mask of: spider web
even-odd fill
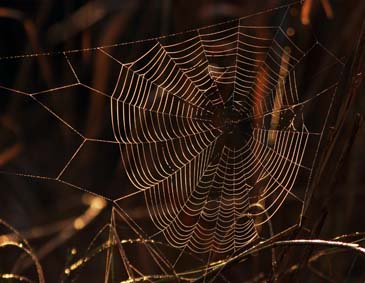
[[[4,170],[3,174],[55,182],[93,194],[99,202],[90,205],[91,211],[105,208],[99,201],[110,202],[113,206],[110,221],[98,234],[89,248],[88,255],[73,263],[65,269],[65,274],[71,277],[97,255],[105,252],[106,262],[105,278],[109,278],[112,270],[119,270],[122,282],[165,282],[179,280],[189,282],[205,276],[213,269],[219,270],[232,256],[264,239],[269,239],[274,235],[268,227],[273,226],[278,232],[291,226],[275,226],[275,219],[285,217],[285,204],[296,205],[298,213],[292,224],[300,222],[306,203],[306,195],[322,140],[343,65],[342,61],[325,48],[308,30],[302,29],[310,43],[297,42],[287,34],[292,4],[211,26],[172,35],[130,43],[99,47],[87,50],[74,50],[57,53],[6,57],[0,59],[3,64],[46,57],[56,61],[58,67],[69,71],[68,80],[56,81],[54,85],[33,91],[31,84],[24,89],[15,89],[1,83],[1,89],[37,104],[54,120],[63,125],[78,141],[54,169],[41,167],[40,171]],[[90,145],[118,146],[124,169],[115,174],[127,174],[130,185],[121,184],[119,189],[107,192],[75,174],[79,158]],[[98,97],[105,107],[107,130],[103,135],[95,136],[92,131],[83,131],[78,121],[73,120],[60,110],[57,98],[66,96],[72,88]],[[86,54],[101,56],[113,66],[112,88],[104,90],[97,89],[84,78],[87,71],[77,61]],[[143,271],[133,254],[134,246],[142,246],[151,268]],[[326,113],[319,113],[315,123],[305,115],[318,104],[326,105]],[[312,58],[322,57],[327,66],[319,71]],[[144,206],[149,216],[140,220],[134,210]],[[81,230],[89,221],[83,217],[75,225]],[[263,17],[272,19],[271,25],[257,25]],[[231,282],[218,272],[220,280]]]

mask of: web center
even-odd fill
[[[224,110],[222,116],[222,121],[223,131],[228,134],[231,134],[234,130],[239,124],[242,119],[242,115],[236,110],[229,108],[225,109]]]
[[[251,122],[247,115],[239,111],[233,106],[228,106],[221,109],[217,111],[214,116],[214,123],[217,128],[220,128],[223,133],[223,138],[225,146],[234,147],[241,147],[242,145],[247,139],[251,134],[252,129]]]
[[[235,128],[239,125],[243,118],[243,116],[240,112],[235,109],[231,107],[225,107],[224,109],[216,112],[215,114],[214,123],[215,121],[215,126],[220,128],[224,133],[229,134],[233,132]]]

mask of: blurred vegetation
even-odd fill
[[[80,144],[80,137],[21,92],[33,92],[72,84],[74,79],[67,66],[55,56],[38,56],[8,60],[2,58],[25,54],[38,54],[68,50],[81,50],[123,42],[135,41],[188,30],[262,11],[288,3],[282,0],[253,1],[133,0],[56,1],[52,0],[18,0],[0,2],[0,86],[6,86],[0,89],[0,217],[4,222],[0,221],[0,282],[42,282],[42,272],[46,282],[104,282],[106,253],[102,258],[90,259],[101,250],[109,250],[107,244],[117,240],[115,235],[125,235],[125,239],[134,238],[134,232],[120,220],[117,213],[111,213],[111,205],[103,199],[71,187],[71,183],[112,199],[121,185],[130,186],[123,170],[118,146],[87,145],[71,168],[65,172],[65,182],[55,182],[58,172],[67,162]],[[365,128],[362,123],[365,111],[364,74],[364,34],[365,2],[353,0],[305,0],[300,9],[292,11],[293,22],[312,28],[319,41],[347,64],[341,80],[338,97],[334,103],[326,138],[312,181],[311,196],[302,225],[278,236],[277,240],[313,239],[340,240],[346,242],[357,242],[364,247],[365,159]],[[217,277],[214,282],[365,282],[365,256],[346,248],[314,245],[281,245],[275,248],[276,259],[272,257],[270,244],[266,250],[254,250],[244,258],[238,258],[220,272],[226,277]],[[63,119],[88,136],[98,138],[109,131],[108,101],[81,88],[59,90],[41,101],[63,113]],[[111,82],[117,75],[117,69],[104,57],[86,51],[69,57],[85,83],[102,92],[108,92],[113,86]],[[124,250],[130,257],[130,261],[137,262],[142,273],[155,272],[159,267],[149,261],[146,248],[138,242]],[[106,282],[117,282],[126,274],[118,274],[118,268],[127,272],[120,261],[115,260],[113,269]],[[88,266],[74,279],[68,275],[80,256]],[[132,207],[132,218],[146,218],[149,212],[140,207]],[[307,38],[300,37],[301,26],[292,25],[290,33],[299,41],[306,42]],[[144,282],[179,282],[173,277],[149,279]],[[308,109],[307,115],[315,122],[317,117],[312,113],[321,113],[324,109]],[[133,57],[135,50],[125,49],[126,56]],[[288,205],[284,214],[289,218],[293,212]],[[116,226],[104,228],[105,223],[119,222]],[[16,279],[5,274],[21,274]],[[174,253],[167,247],[159,247],[164,251]],[[287,218],[276,224],[285,226]],[[12,175],[8,172],[21,172],[21,175]],[[320,84],[319,79],[307,83]],[[94,238],[100,231],[100,238]],[[6,246],[1,243],[15,243]],[[31,176],[49,176],[44,178]]]

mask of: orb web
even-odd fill
[[[183,35],[156,39],[148,43],[152,46],[142,55],[132,62],[122,63],[117,83],[111,99],[112,124],[116,140],[123,145],[122,154],[129,179],[144,197],[151,219],[158,230],[151,238],[163,235],[170,245],[182,249],[187,248],[196,253],[227,253],[236,251],[259,237],[257,228],[272,219],[289,194],[300,202],[305,201],[292,191],[300,171],[311,172],[311,165],[303,164],[303,157],[310,137],[317,138],[321,133],[308,130],[303,115],[303,106],[306,102],[301,101],[296,74],[301,67],[301,62],[313,48],[320,47],[317,41],[306,51],[292,41],[281,26],[250,26],[243,18],[216,26],[191,31]],[[102,49],[105,54],[118,61],[107,49]],[[314,97],[322,95],[319,91]]]
[[[53,175],[23,171],[2,171],[21,177],[54,182],[89,193],[112,204],[113,208],[111,221],[99,234],[108,231],[108,241],[102,245],[100,252],[118,245],[126,283],[138,278],[152,281],[177,277],[188,282],[205,274],[214,267],[214,259],[221,266],[229,257],[261,239],[273,236],[267,234],[266,227],[284,207],[289,198],[299,206],[297,221],[301,219],[305,197],[334,97],[343,63],[314,37],[310,44],[297,42],[287,34],[289,5],[230,21],[177,34],[130,43],[99,47],[87,50],[73,50],[47,55],[58,60],[69,73],[69,81],[42,90],[14,89],[2,84],[1,89],[34,102],[77,137],[79,142]],[[106,195],[102,188],[95,189],[72,181],[73,165],[86,147],[92,144],[102,144],[118,146],[124,169],[130,184],[122,183],[112,196]],[[56,107],[48,102],[46,98],[63,96],[68,89],[85,89],[104,101],[111,135],[95,136],[83,130]],[[87,52],[108,58],[115,68],[113,87],[109,90],[98,90],[84,80],[82,68],[77,64],[77,56]],[[143,245],[161,275],[145,275],[126,251],[126,245]],[[198,263],[203,267],[188,275],[179,269],[179,262],[196,253],[203,259]],[[306,117],[308,109],[317,103],[327,104],[327,111],[319,114],[315,124]],[[118,233],[115,215],[132,231],[129,237]],[[317,70],[311,59],[319,55],[326,59],[326,68]],[[66,269],[69,274],[87,264],[90,258],[86,257]],[[141,220],[133,212],[136,206],[145,207],[149,218]],[[4,58],[0,61],[38,58],[42,54]],[[258,25],[259,17],[273,17],[271,25]],[[174,256],[170,258],[160,250],[159,245],[168,247]],[[112,255],[107,251],[107,266],[111,265]],[[104,202],[102,207],[90,206],[96,212],[106,207]],[[311,82],[326,79],[311,88]],[[301,79],[307,72],[309,79]]]

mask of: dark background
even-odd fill
[[[2,88],[0,92],[0,189],[0,217],[23,234],[30,242],[43,266],[47,282],[69,281],[63,270],[76,259],[70,255],[73,248],[82,255],[95,235],[110,218],[110,209],[103,210],[80,232],[72,228],[75,218],[84,213],[88,203],[84,192],[53,181],[56,174],[68,160],[80,143],[80,138],[66,127],[61,125],[37,104],[21,94]],[[0,58],[18,55],[81,49],[139,40],[187,30],[251,14],[284,4],[289,1],[174,1],[170,0],[152,1],[133,0],[83,1],[30,1],[1,1],[0,6]],[[339,236],[365,231],[364,213],[365,193],[365,127],[361,125],[365,109],[364,84],[352,91],[352,74],[349,70],[343,77],[343,87],[334,110],[338,110],[331,122],[332,129],[327,129],[326,134],[335,138],[328,138],[328,161],[324,156],[317,168],[318,175],[315,179],[314,196],[310,206],[306,226],[292,237],[332,239]],[[308,247],[298,247],[288,250],[279,250],[285,254],[277,267],[278,282],[363,282],[365,278],[365,261],[363,256],[341,250],[324,250]],[[313,0],[309,9],[310,25],[321,43],[337,56],[350,64],[354,58],[364,14],[365,6],[363,1],[342,1],[328,0],[334,15],[326,14],[324,1]],[[92,191],[114,198],[113,194],[127,178],[122,172],[118,146],[104,146],[100,147],[90,144],[83,149],[77,161],[64,175],[67,180],[82,187],[99,188]],[[72,82],[63,64],[54,56],[49,57],[38,56],[31,58],[0,59],[0,86],[27,92],[32,92]],[[55,98],[44,98],[44,103],[51,103],[60,110],[76,129],[97,137],[108,131],[104,107],[106,102],[81,90],[55,91]],[[227,269],[227,277],[233,282],[260,282],[275,281],[269,253],[263,252],[252,255],[245,261]],[[85,74],[84,80],[97,89],[104,90],[110,89],[109,80],[116,75],[112,65],[90,52],[82,52],[73,62],[81,72]],[[37,281],[34,268],[21,259],[22,251],[5,248],[0,251],[0,274],[16,271]],[[85,272],[74,282],[101,282],[105,271],[100,261],[95,262],[89,273]],[[130,251],[146,273],[150,264],[144,257],[143,248]],[[340,110],[349,95],[354,97],[346,113],[342,115]],[[363,241],[361,234],[341,238],[345,241]],[[146,211],[135,209],[135,218],[147,217]],[[304,11],[298,9],[292,16],[300,18]],[[28,176],[8,175],[8,172],[20,172]],[[1,227],[0,234],[9,234],[8,228]],[[361,64],[355,73],[363,71],[365,67]],[[49,180],[29,176],[48,176]],[[127,234],[127,227],[120,226],[121,231]],[[336,119],[343,121],[343,125],[339,128]],[[285,212],[288,216],[292,213],[289,206]],[[298,40],[307,41],[298,34]],[[2,278],[0,282],[13,282]]]

